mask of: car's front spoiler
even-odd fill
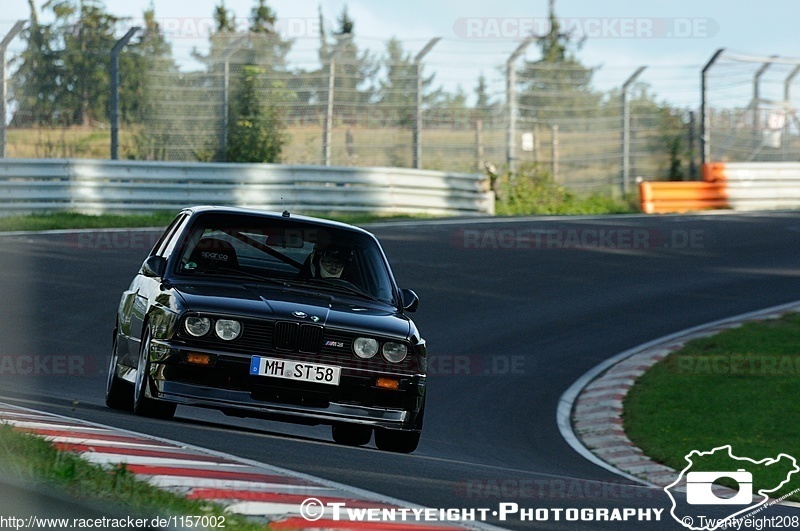
[[[341,422],[414,431],[418,431],[414,426],[415,415],[408,411],[360,406],[330,402],[327,407],[317,407],[281,404],[256,400],[252,398],[249,392],[216,388],[175,381],[155,380],[155,398],[190,406],[211,408],[240,413],[244,416],[271,417],[284,421],[292,421],[309,424],[332,424]]]

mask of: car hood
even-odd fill
[[[188,311],[216,313],[246,317],[316,323],[327,327],[367,332],[394,337],[409,338],[410,320],[391,305],[338,294],[276,286],[237,284],[194,283],[186,282],[171,285],[185,301]]]

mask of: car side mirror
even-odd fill
[[[158,278],[163,278],[166,271],[166,267],[167,263],[164,257],[154,255],[147,258],[144,262],[141,268],[141,274],[147,277]]]
[[[419,303],[419,298],[416,293],[412,290],[408,289],[400,289],[401,303],[404,310],[408,312],[414,312],[417,310]]]

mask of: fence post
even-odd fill
[[[222,98],[222,110],[220,118],[221,122],[220,127],[220,162],[227,162],[228,131],[230,88],[230,61],[233,55],[241,49],[241,44],[250,38],[246,35],[238,38],[231,43],[227,49],[223,57],[223,75]]]
[[[332,130],[335,77],[335,70],[336,66],[335,59],[331,56],[328,62],[328,71],[329,69],[325,117],[323,127],[322,153],[324,166],[330,166],[331,162],[331,152]]]
[[[551,135],[552,161],[551,159],[552,167],[552,174],[554,183],[559,181],[559,127],[556,123],[551,126]]]
[[[516,61],[520,55],[522,55],[527,47],[533,42],[534,38],[529,37],[520,44],[509,57],[506,63],[507,80],[506,94],[508,118],[507,119],[506,144],[506,158],[509,172],[513,173],[515,169],[516,156],[515,147],[517,106],[516,95]]]
[[[481,119],[477,119],[475,123],[475,136],[476,158],[476,168],[478,172],[482,173],[484,170],[484,155],[483,132],[483,122]]]
[[[753,109],[753,127],[755,135],[757,136],[761,134],[760,129],[761,125],[760,116],[760,105],[762,100],[760,93],[760,82],[762,77],[773,63],[769,62],[765,62],[756,72],[753,79],[753,94],[751,106]],[[774,58],[778,56],[771,56]]]
[[[20,32],[25,24],[25,20],[19,20],[14,25],[7,35],[0,42],[0,160],[7,157],[6,148],[7,142],[6,138],[7,124],[7,104],[6,106],[7,94],[6,63],[6,54],[7,48],[10,43]]]
[[[110,101],[111,137],[110,156],[111,160],[118,160],[119,135],[119,56],[122,49],[141,28],[139,27],[131,27],[123,37],[116,42],[111,51],[110,78],[111,86]]]
[[[623,84],[621,93],[622,107],[622,186],[623,197],[629,193],[630,183],[630,107],[628,99],[628,89],[636,80],[646,68],[646,66],[640,66]]]
[[[790,117],[793,111],[793,107],[791,104],[791,85],[794,79],[800,72],[800,65],[797,65],[790,73],[784,81],[784,111],[785,115],[782,138],[782,159],[785,161],[789,160],[790,150],[790,143],[789,138],[791,124]]]
[[[434,37],[420,51],[414,59],[415,74],[416,80],[415,87],[415,118],[413,136],[413,167],[417,169],[421,169],[421,141],[422,119],[422,89],[421,62],[424,57],[441,39],[441,37]]]
[[[348,34],[342,36],[339,42],[344,45],[332,50],[328,55],[328,62],[329,68],[326,110],[323,127],[322,152],[324,166],[331,166],[332,131],[334,108],[335,84],[335,76],[336,62],[344,46],[351,41],[352,35]]]
[[[688,137],[689,155],[689,180],[694,181],[698,180],[697,169],[695,157],[696,124],[696,120],[695,111],[689,111],[689,126]]]
[[[708,95],[707,76],[709,70],[717,60],[724,52],[725,48],[719,48],[712,56],[703,68],[701,72],[701,133],[700,137],[701,147],[701,166],[711,160],[710,128],[710,119],[708,115],[707,100]]]

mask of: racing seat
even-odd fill
[[[201,270],[230,269],[238,269],[239,265],[235,249],[230,242],[216,238],[203,238],[198,243],[192,252],[188,260],[187,265],[192,263],[196,264],[195,268]]]

